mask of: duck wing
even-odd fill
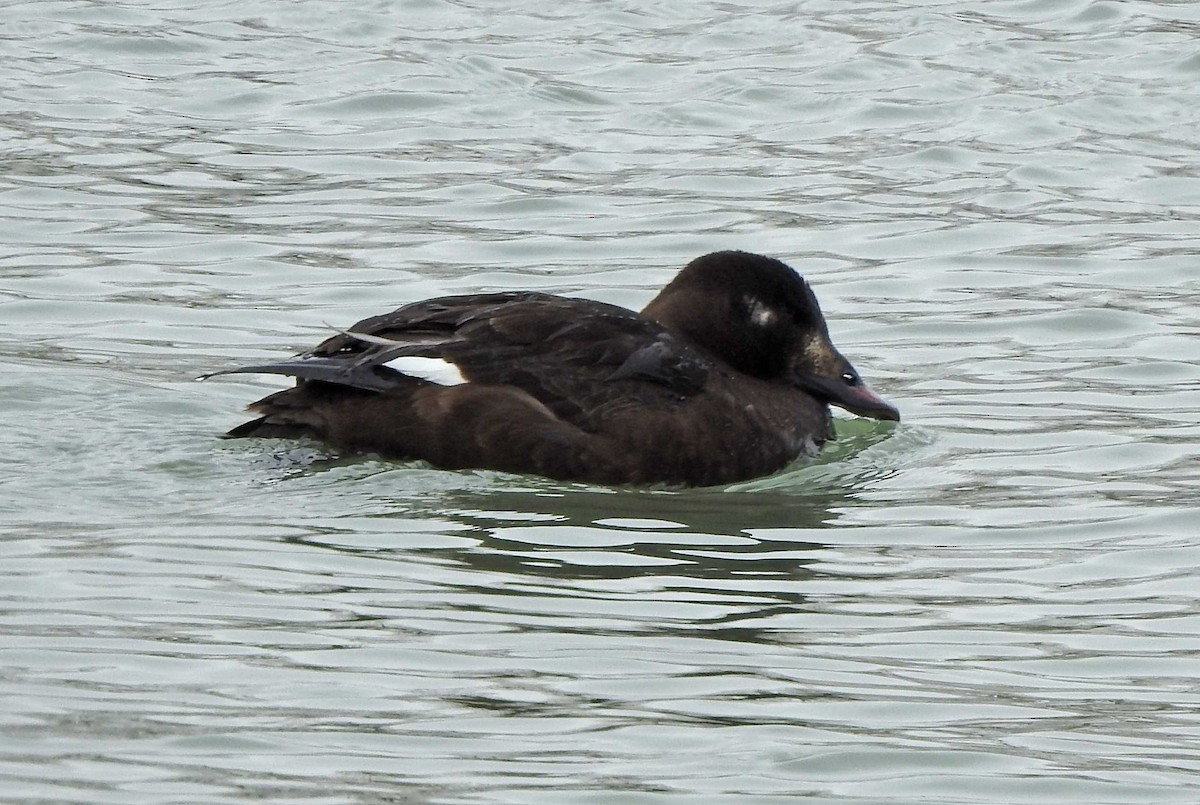
[[[445,358],[440,354],[443,347],[455,339],[455,330],[467,321],[473,312],[483,312],[536,298],[556,298],[550,295],[530,291],[436,298],[410,304],[388,313],[364,319],[322,342],[315,348],[288,361],[232,368],[203,375],[201,379],[228,374],[276,374],[371,391],[384,392],[411,384],[413,378],[385,365],[390,361],[403,357]]]
[[[520,387],[563,419],[583,424],[592,412],[632,394],[681,398],[702,390],[712,364],[709,359],[655,322],[623,308],[594,301],[530,292],[441,297],[407,305],[389,313],[365,319],[293,360],[214,373],[273,373],[381,393],[411,389],[414,382],[426,382],[387,364],[399,358],[437,359],[453,365],[466,382]]]

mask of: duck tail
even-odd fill
[[[302,424],[270,421],[269,417],[263,416],[240,425],[223,434],[222,438],[232,439],[239,438],[283,438],[292,439],[316,435],[310,426]]]

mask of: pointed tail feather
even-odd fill
[[[311,357],[273,364],[257,365],[223,370],[203,375],[201,379],[223,375],[245,373],[279,374],[309,380],[316,380],[365,390],[381,392],[395,389],[409,379],[388,367],[350,363],[343,359]]]
[[[286,438],[291,439],[309,436],[318,437],[311,428],[302,424],[269,422],[268,417],[264,416],[244,423],[223,434],[221,438]]]

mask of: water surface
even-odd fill
[[[719,3],[311,2],[109,3],[8,2],[0,42],[0,129],[7,165],[0,182],[0,518],[0,775],[8,802],[867,803],[1194,803],[1200,794],[1200,613],[1196,593],[1200,423],[1198,6],[1156,2]],[[727,247],[785,258],[813,282],[840,347],[906,417],[901,425],[839,419],[840,440],[815,463],[722,490],[622,490],[333,455],[316,444],[217,441],[277,379],[246,376],[196,384],[201,372],[291,354],[356,319],[435,294],[534,287],[639,307],[691,257]]]

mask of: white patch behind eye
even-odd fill
[[[468,382],[456,365],[444,359],[415,356],[403,356],[391,360],[383,364],[408,376],[423,379],[439,385],[448,386],[458,385]]]
[[[760,299],[746,294],[743,300],[748,310],[748,315],[750,322],[760,327],[769,327],[774,323],[778,316],[777,312],[770,306]]]

